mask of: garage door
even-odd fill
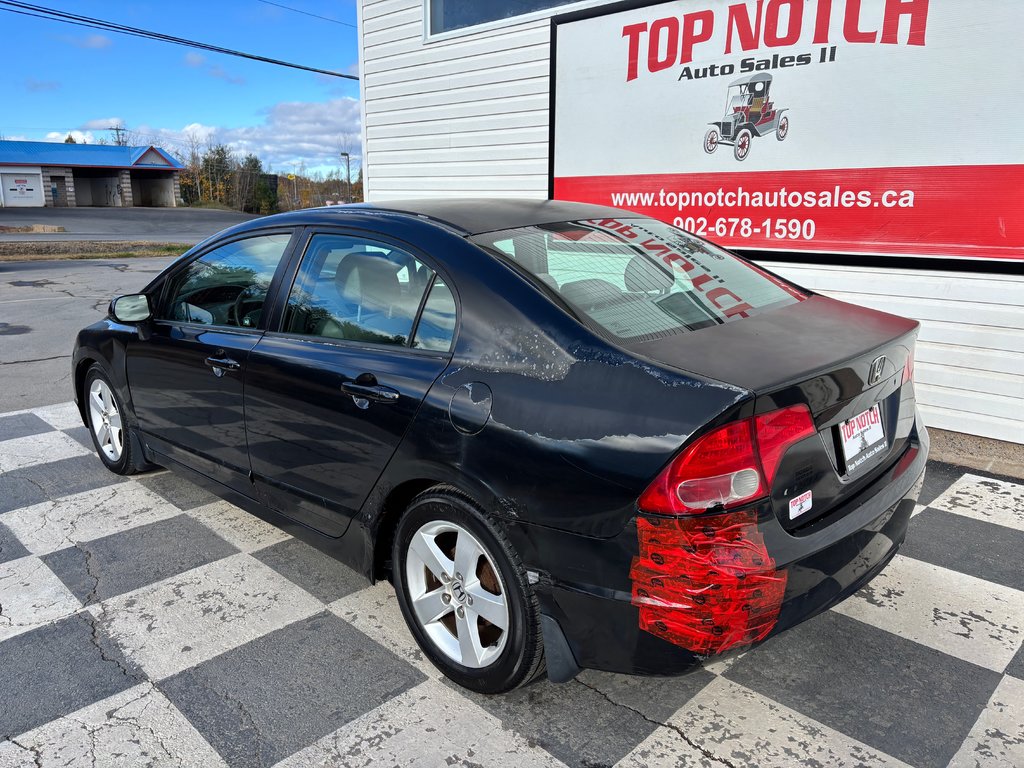
[[[41,178],[41,174],[34,174],[2,173],[0,177],[3,193],[3,204],[8,207],[44,207],[44,197]]]

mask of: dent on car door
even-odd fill
[[[447,366],[456,325],[456,304],[451,289],[435,271],[400,247],[354,235],[321,233],[311,237],[288,298],[278,332],[267,332],[250,354],[245,397],[246,422],[251,462],[258,489],[271,507],[330,536],[342,536],[394,452],[430,386]]]
[[[129,345],[126,361],[127,376],[137,417],[145,439],[152,449],[201,472],[241,492],[251,492],[242,400],[243,375],[248,355],[261,336],[262,307],[291,239],[290,231],[262,234],[234,240],[212,248],[168,276],[147,337]]]

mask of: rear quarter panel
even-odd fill
[[[461,306],[461,325],[452,361],[428,393],[415,420],[363,510],[364,521],[373,520],[391,490],[410,479],[433,478],[459,486],[499,518],[560,529],[592,537],[613,537],[634,514],[638,495],[690,434],[711,422],[733,417],[751,396],[745,390],[656,366],[619,350],[584,328],[520,274],[462,240],[458,249],[452,242],[447,257]]]

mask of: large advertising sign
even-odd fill
[[[1024,4],[1017,0],[679,0],[600,13],[569,15],[555,20],[553,30],[552,197],[624,207],[668,221],[728,246],[747,249],[1024,260],[1024,48],[1018,39],[1024,26]]]

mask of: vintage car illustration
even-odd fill
[[[704,149],[709,154],[714,153],[720,144],[733,145],[735,159],[742,162],[749,155],[753,136],[766,136],[774,132],[779,141],[785,140],[789,131],[789,117],[784,115],[785,109],[777,110],[770,98],[772,75],[762,72],[733,81],[729,86],[724,117],[719,121],[713,122],[704,139]]]

